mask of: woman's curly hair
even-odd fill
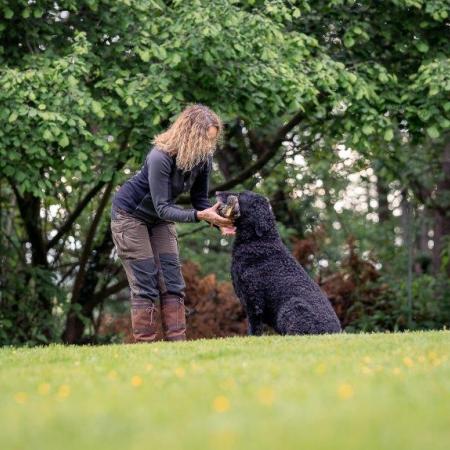
[[[195,104],[187,107],[182,111],[170,127],[165,131],[157,135],[153,140],[153,144],[162,150],[172,155],[176,155],[176,164],[178,168],[186,171],[190,170],[199,163],[206,160],[214,151],[218,140],[221,135],[223,128],[221,120],[217,114],[207,107],[201,104]],[[210,126],[216,127],[218,132],[214,139],[209,138],[207,132]]]

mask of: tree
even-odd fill
[[[448,180],[438,181],[446,160],[442,158],[449,122],[448,83],[448,1],[394,0],[362,3],[349,0],[307,1],[195,0],[191,2],[151,0],[122,1],[96,0],[47,2],[18,0],[0,2],[0,119],[1,226],[9,231],[0,244],[8,256],[2,275],[2,319],[5,340],[10,340],[21,323],[17,340],[35,342],[56,339],[63,322],[63,340],[79,343],[96,307],[127,284],[112,254],[108,209],[113,189],[141,165],[153,135],[168,125],[171,118],[189,102],[204,102],[216,110],[227,123],[225,138],[216,156],[221,173],[214,175],[213,188],[258,187],[285,206],[277,209],[278,218],[291,227],[305,216],[301,206],[293,193],[303,181],[294,180],[299,170],[292,161],[296,154],[308,158],[308,167],[344,188],[344,181],[328,171],[336,161],[338,145],[347,145],[360,153],[362,164],[377,165],[387,184],[398,181],[442,220],[442,243],[448,231]],[[337,193],[327,185],[328,209]],[[410,158],[423,150],[423,158]]]
[[[115,185],[124,179],[124,165],[139,164],[149,147],[149,137],[167,125],[169,118],[188,102],[196,101],[210,104],[226,119],[240,116],[255,127],[269,124],[275,131],[269,146],[261,146],[261,157],[246,174],[236,177],[234,185],[264,166],[274,154],[291,128],[298,124],[305,104],[315,105],[321,89],[314,82],[331,70],[332,62],[318,52],[316,41],[300,33],[284,34],[278,22],[255,11],[247,11],[235,2],[173,2],[168,6],[158,1],[113,2],[92,1],[63,1],[52,4],[42,1],[3,2],[1,26],[1,103],[1,169],[5,201],[13,193],[17,202],[18,219],[15,208],[4,208],[4,220],[13,220],[17,234],[11,238],[20,252],[15,255],[30,291],[44,292],[31,269],[39,269],[51,275],[46,281],[51,286],[62,286],[71,292],[64,303],[68,318],[64,334],[66,342],[80,341],[85,322],[98,302],[125,284],[122,279],[111,285],[106,277],[114,271],[107,260],[112,248],[108,225],[107,206]],[[299,69],[299,64],[313,52],[327,60],[323,67]],[[51,319],[55,305],[54,298],[40,293],[39,308]],[[26,302],[22,292],[11,295],[11,302]],[[23,336],[31,336],[36,327],[29,321]],[[48,330],[44,335],[46,340],[53,338]]]

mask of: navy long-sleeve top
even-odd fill
[[[121,208],[135,217],[143,220],[150,224],[155,224],[162,221],[185,222],[197,222],[196,210],[203,210],[211,206],[208,196],[209,176],[212,165],[212,156],[206,161],[198,164],[190,171],[184,171],[176,167],[176,157],[170,155],[154,146],[149,152],[140,171],[122,185],[113,198],[113,207]],[[191,203],[194,208],[183,208],[175,204],[177,197],[184,192],[190,192]]]

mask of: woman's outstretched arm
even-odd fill
[[[150,192],[155,209],[159,217],[164,220],[176,222],[196,222],[200,220],[205,220],[213,224],[220,226],[232,226],[231,221],[218,215],[216,211],[218,204],[200,211],[193,208],[183,208],[173,203],[170,193],[171,185],[170,175],[171,173],[171,165],[170,156],[161,152],[155,151],[151,151],[147,157],[148,173]]]

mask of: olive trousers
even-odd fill
[[[137,342],[151,342],[157,338],[158,321],[161,314],[163,329],[166,340],[176,341],[186,339],[186,325],[184,301],[185,293],[185,283],[182,275],[179,254],[178,239],[174,222],[164,222],[150,226],[143,221],[134,217],[125,211],[113,206],[111,213],[111,226],[112,238],[118,255],[125,270],[130,289],[133,336]]]

